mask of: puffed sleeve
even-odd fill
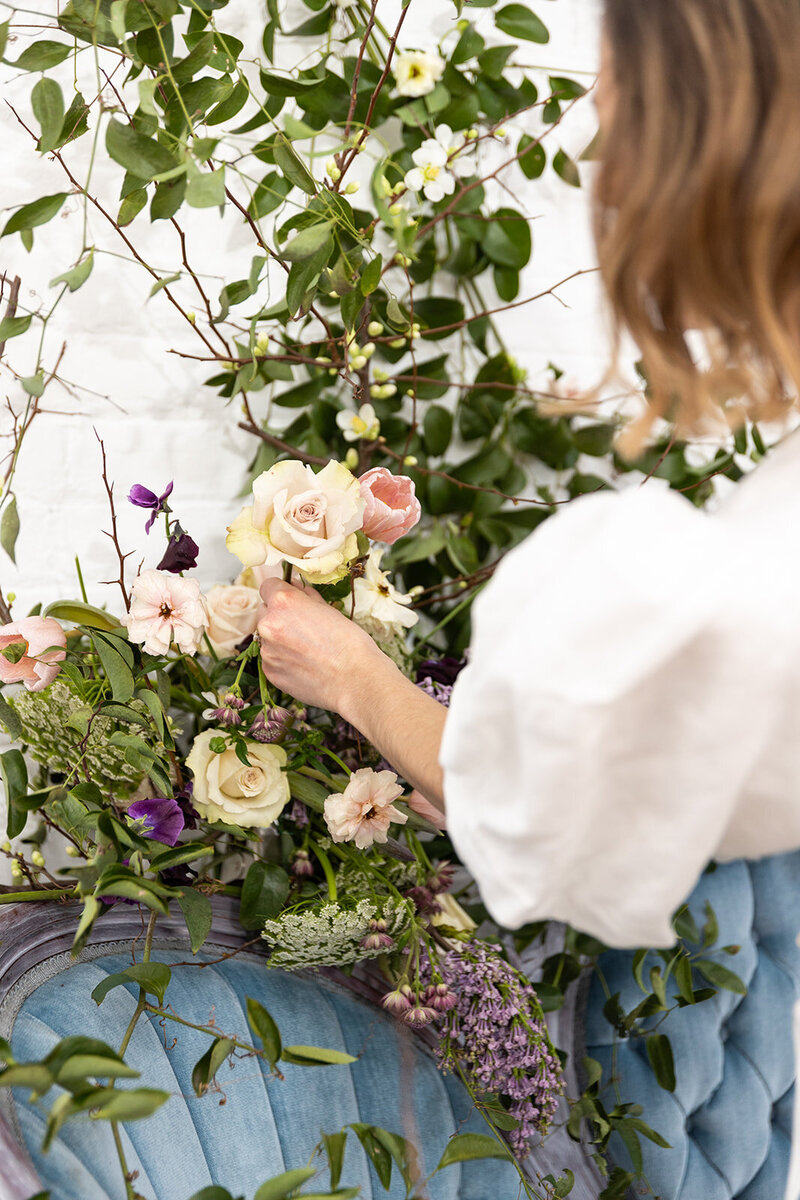
[[[755,628],[749,612],[758,596],[758,582],[735,581],[732,564],[742,564],[733,526],[701,512],[676,493],[648,486],[634,491],[590,496],[573,501],[506,557],[475,605],[471,660],[455,684],[441,751],[449,832],[460,857],[474,875],[490,913],[506,928],[545,918],[563,920],[615,946],[670,945],[674,940],[669,920],[723,840],[734,813],[742,817],[742,794],[775,725],[781,655]]]

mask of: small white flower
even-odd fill
[[[457,178],[466,177],[475,173],[476,167],[474,156],[459,154],[465,142],[454,142],[453,130],[445,123],[436,128],[434,138],[427,139],[411,156],[415,166],[405,175],[405,186],[415,192],[422,191],[426,198],[435,202],[454,192]]]
[[[383,547],[373,547],[366,561],[363,577],[355,579],[353,585],[354,596],[353,619],[375,638],[382,641],[390,638],[401,629],[414,627],[418,620],[418,614],[407,607],[412,603],[412,596],[399,592],[390,581],[388,574],[379,568],[384,551]]]
[[[339,412],[336,417],[336,423],[342,431],[345,441],[354,442],[362,439],[374,441],[378,436],[380,429],[380,425],[373,406],[369,404],[364,404],[359,409],[357,413],[345,411]]]
[[[397,55],[393,69],[397,85],[398,95],[412,97],[421,97],[432,91],[444,72],[445,62],[437,53],[423,51],[403,51]]]

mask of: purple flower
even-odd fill
[[[174,484],[171,480],[163,493],[159,497],[143,485],[139,484],[134,484],[128,495],[129,502],[135,506],[152,510],[151,515],[148,519],[145,528],[148,534],[159,514],[163,511],[170,511],[166,502],[173,489]]]
[[[174,798],[153,798],[136,801],[127,808],[127,815],[137,832],[149,839],[171,846],[175,845],[186,824],[182,808]]]
[[[242,721],[240,711],[245,705],[244,700],[233,692],[229,692],[223,698],[221,706],[212,710],[208,715],[208,719],[217,721],[226,726],[239,726]]]
[[[416,678],[418,683],[428,679],[446,686],[452,686],[460,672],[466,664],[464,660],[459,660],[453,657],[447,656],[440,660],[432,659],[426,660],[417,665]]]
[[[177,574],[196,567],[199,548],[195,541],[176,522],[165,552],[157,567],[158,570],[162,570]]]
[[[271,743],[277,740],[285,731],[292,714],[286,708],[275,706],[259,712],[248,730],[248,735],[260,743]]]

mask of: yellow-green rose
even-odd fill
[[[358,555],[357,531],[362,527],[365,504],[357,478],[341,463],[332,460],[316,474],[311,467],[295,460],[276,464],[257,478],[253,485],[253,504],[245,508],[228,529],[226,545],[246,567],[275,566],[288,562],[300,570],[307,581],[320,584],[336,582],[347,574],[350,562]]]
[[[287,775],[282,769],[286,763],[286,752],[275,744],[247,743],[248,763],[245,767],[232,746],[217,754],[209,748],[211,740],[220,736],[217,730],[206,730],[196,737],[186,762],[194,777],[192,803],[200,815],[207,820],[246,827],[266,827],[272,824],[290,799],[290,790]]]

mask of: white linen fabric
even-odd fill
[[[449,832],[493,916],[507,928],[546,918],[563,920],[615,947],[672,945],[671,915],[689,894],[709,859],[754,858],[800,847],[800,432],[796,431],[755,469],[713,516],[698,510],[682,495],[647,484],[633,491],[585,496],[569,504],[506,557],[475,605],[471,658],[455,685],[441,750]]]

